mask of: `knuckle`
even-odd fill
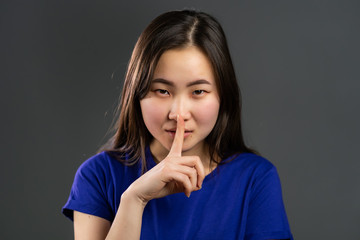
[[[199,165],[201,162],[201,160],[199,156],[194,156],[194,159],[193,160],[195,165]]]
[[[188,177],[187,177],[184,175],[182,175],[181,178],[182,182],[186,185],[188,184],[188,179],[189,181]]]

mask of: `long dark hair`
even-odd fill
[[[109,142],[107,152],[122,162],[127,155],[125,164],[132,165],[142,159],[143,172],[146,170],[145,148],[149,145],[153,137],[146,128],[141,114],[140,101],[148,92],[155,68],[160,57],[166,50],[190,46],[195,46],[201,49],[211,62],[213,68],[220,100],[220,107],[217,121],[213,129],[205,140],[209,147],[209,153],[212,161],[220,165],[221,161],[214,159],[215,154],[222,160],[237,153],[255,152],[245,145],[241,125],[241,97],[225,35],[221,26],[215,18],[206,13],[189,10],[166,12],[153,20],[140,36],[134,48],[129,64],[118,109],[119,113],[118,120],[114,126],[115,133]]]

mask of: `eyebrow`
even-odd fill
[[[175,86],[174,82],[164,79],[160,78],[152,80],[152,83],[161,83],[166,85],[173,86],[171,87]],[[188,87],[201,84],[206,84],[210,85],[212,84],[208,81],[204,79],[198,79],[200,80],[196,80],[191,82],[186,85]]]

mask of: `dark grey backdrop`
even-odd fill
[[[269,0],[219,1],[211,0],[183,1],[134,1],[15,0],[0,2],[1,156],[1,224],[0,239],[72,239],[72,223],[60,214],[60,209],[67,199],[76,169],[81,163],[95,152],[102,142],[111,120],[113,108],[121,88],[123,75],[133,46],[138,36],[151,19],[165,11],[190,7],[209,12],[218,18],[223,25],[226,32],[243,95],[244,111],[244,125],[247,142],[258,150],[278,167],[283,187],[284,200],[293,233],[296,239],[360,239],[360,210],[359,201],[360,165],[358,156],[360,115],[359,78],[360,6],[359,1],[329,0],[273,1]]]

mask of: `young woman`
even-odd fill
[[[84,162],[77,172],[69,199],[62,212],[74,222],[75,239],[255,239],[292,239],[282,199],[280,183],[275,167],[267,160],[257,155],[244,144],[241,127],[241,107],[239,90],[225,36],[220,24],[212,17],[205,13],[185,10],[165,13],[153,20],[140,36],[131,57],[119,105],[120,113],[115,133],[107,149]]]

